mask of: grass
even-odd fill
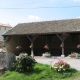
[[[72,69],[72,72],[68,73],[61,74],[57,73],[56,73],[52,70],[51,70],[49,65],[45,65],[43,64],[37,63],[35,66],[33,71],[28,73],[29,72],[24,73],[20,73],[13,71],[9,71],[5,73],[5,74],[0,77],[0,80],[76,80],[80,80],[79,78],[80,78],[79,76],[80,74],[80,72],[75,70],[76,69]],[[77,79],[77,78],[78,78],[79,79]]]

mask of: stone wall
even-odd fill
[[[11,69],[11,68],[13,64],[16,59],[16,56],[11,52],[1,52],[0,55],[0,68],[4,68],[3,69],[5,68],[7,70]]]
[[[29,50],[29,47],[28,46],[30,45],[30,41],[28,40],[27,36],[11,36],[11,39],[7,42],[6,47],[6,48],[8,52],[12,52],[17,55],[19,55],[20,52],[25,52]],[[17,50],[16,48],[17,46],[21,46],[22,47],[21,50]]]
[[[4,47],[3,46],[3,41],[0,41],[0,48]]]

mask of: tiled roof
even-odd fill
[[[11,25],[8,24],[4,24],[0,23],[0,27],[7,27],[12,28]]]
[[[29,34],[27,35],[34,34],[52,34],[56,33],[69,32],[80,32],[80,19],[66,19],[64,20],[57,20],[47,21],[39,22],[25,23],[21,23],[17,25],[10,30],[3,35],[24,35]]]

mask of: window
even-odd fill
[[[6,31],[6,28],[5,29]]]

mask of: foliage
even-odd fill
[[[47,43],[44,47],[45,49],[49,50],[49,47]]]
[[[79,59],[80,59],[80,54],[78,53],[76,53],[76,58]]]
[[[0,80],[76,80],[78,76],[79,79],[80,73],[78,70],[77,73],[75,69],[70,69],[72,73],[72,74],[69,73],[68,75],[67,73],[63,75],[58,73],[54,74],[56,73],[52,70],[50,70],[50,66],[48,65],[37,63],[36,63],[33,70],[31,71],[33,72],[27,73],[19,73],[14,71],[10,71],[6,72],[3,76],[0,77]],[[70,71],[69,70],[69,72],[70,72]]]
[[[19,59],[18,57],[16,61],[13,65],[13,70],[20,72],[24,72],[28,71],[28,72],[32,70],[33,69],[36,62],[35,59],[34,59],[26,54],[27,53],[22,53],[19,55]]]
[[[53,65],[51,65],[51,69],[53,69],[57,72],[63,72],[67,71],[68,68],[70,68],[70,65],[62,60],[60,60]]]
[[[19,50],[21,49],[21,46],[17,46],[16,49]]]
[[[75,52],[70,52],[72,53],[68,55],[70,56],[68,57],[75,58],[79,59],[80,58],[80,54]]]
[[[46,52],[42,54],[42,57],[51,57],[51,56],[50,52]]]
[[[77,48],[80,49],[80,44],[79,45],[78,43]]]

